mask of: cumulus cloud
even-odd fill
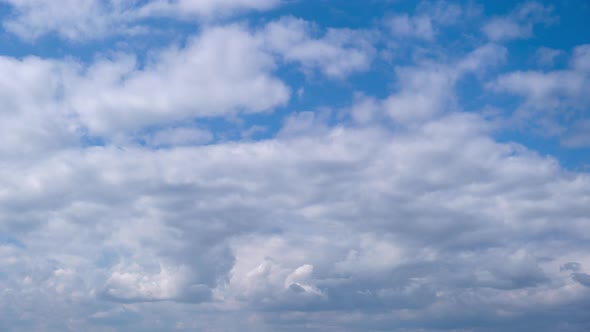
[[[293,61],[305,71],[318,70],[331,77],[342,78],[351,73],[369,69],[373,51],[366,40],[355,39],[363,33],[344,30],[330,30],[319,39],[313,37],[310,24],[304,21],[286,18],[272,22],[255,32],[239,25],[231,25],[211,27],[188,40],[185,46],[172,46],[153,53],[141,66],[134,55],[122,53],[99,57],[89,64],[78,63],[73,60],[64,61],[29,58],[22,60],[4,58],[2,65],[7,78],[12,71],[17,79],[10,83],[19,91],[15,93],[4,90],[7,108],[13,108],[19,120],[39,114],[47,118],[27,140],[39,136],[37,147],[58,140],[59,144],[75,141],[79,135],[96,136],[118,141],[130,135],[137,136],[144,129],[154,125],[178,127],[177,122],[196,118],[232,116],[236,114],[270,112],[276,107],[284,105],[290,100],[291,89],[274,74],[279,61]],[[211,141],[209,135],[196,129],[165,129],[146,136],[144,141],[150,145],[161,146],[182,141],[195,143]],[[15,123],[5,122],[8,132],[13,132],[19,125]]]
[[[487,69],[492,68],[505,61],[506,51],[504,47],[494,44],[486,44],[469,53],[463,58],[452,64],[444,64],[428,62],[418,66],[399,67],[395,68],[397,79],[397,91],[381,102],[377,102],[373,99],[361,97],[351,111],[352,116],[356,121],[365,122],[379,118],[375,116],[375,110],[381,108],[395,121],[404,125],[408,125],[426,120],[445,112],[453,110],[455,99],[455,84],[466,75],[484,73]]]
[[[15,93],[6,88],[2,91],[6,105],[4,116],[8,132],[23,136],[27,131],[18,129],[25,117],[41,122],[33,130],[24,140],[31,141],[36,139],[40,142],[31,146],[39,147],[50,144],[54,139],[62,144],[84,133],[112,138],[137,131],[154,124],[167,125],[176,121],[198,117],[210,117],[223,116],[240,112],[268,112],[274,107],[285,104],[290,96],[290,89],[280,80],[272,75],[275,65],[275,59],[261,48],[258,38],[239,26],[213,27],[192,39],[186,47],[171,47],[155,55],[143,68],[139,68],[135,56],[122,54],[111,57],[100,58],[89,66],[70,61],[56,61],[33,58],[18,60],[3,57],[1,65],[6,77],[12,77],[10,86],[14,87]],[[180,139],[178,132],[175,139],[170,132],[162,132],[151,138],[157,144]],[[194,129],[189,135],[186,139],[195,140]],[[16,117],[17,124],[9,122]]]
[[[504,74],[488,84],[488,88],[498,92],[511,94],[522,98],[523,102],[519,107],[515,117],[521,120],[530,121],[534,124],[541,127],[548,135],[564,135],[564,120],[566,125],[570,118],[577,119],[586,111],[590,101],[590,97],[586,92],[590,87],[590,72],[586,64],[590,58],[587,45],[581,45],[574,48],[571,56],[569,68],[547,71],[517,71]],[[564,141],[565,145],[581,145],[577,142],[584,134],[584,121],[580,121],[571,127]]]
[[[256,37],[238,25],[210,29],[193,39],[183,48],[173,47],[160,53],[142,69],[137,68],[134,58],[124,57],[96,62],[71,80],[67,97],[83,123],[91,132],[102,133],[118,128],[123,130],[159,122],[197,117],[227,115],[238,111],[249,112],[263,112],[285,103],[289,98],[290,92],[287,86],[271,74],[275,64],[273,57],[262,50]]]
[[[0,57],[0,87],[0,98],[3,104],[2,110],[0,110],[0,129],[3,133],[3,143],[0,147],[0,155],[15,157],[19,155],[34,154],[42,154],[46,151],[76,144],[76,125],[70,120],[72,115],[69,110],[57,106],[55,101],[62,98],[63,73],[68,66],[58,61],[47,60],[36,57],[26,57],[22,59],[17,59],[10,57]]]
[[[279,54],[288,62],[298,62],[307,70],[319,70],[330,77],[342,78],[353,72],[364,71],[368,69],[375,51],[372,45],[369,32],[365,32],[347,29],[328,29],[322,36],[315,36],[317,28],[311,23],[291,17],[286,17],[267,25],[262,33],[263,38],[270,49]]]

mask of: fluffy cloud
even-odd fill
[[[113,130],[127,130],[155,123],[201,117],[225,115],[235,113],[239,110],[243,112],[259,112],[268,111],[274,107],[286,103],[290,93],[287,86],[271,74],[275,64],[273,57],[261,49],[258,39],[246,30],[238,26],[211,28],[193,39],[183,48],[174,47],[161,52],[140,69],[133,58],[123,57],[96,62],[66,83],[71,87],[66,93],[71,106],[78,114],[82,123],[92,132],[101,134]]]
[[[262,33],[263,38],[270,49],[279,54],[288,62],[299,62],[307,71],[316,69],[331,77],[342,78],[353,72],[368,70],[375,51],[370,42],[370,34],[366,32],[343,29],[328,29],[323,36],[315,37],[313,31],[318,29],[308,22],[290,17],[286,17],[267,25]]]
[[[45,60],[35,57],[26,57],[21,60],[9,57],[0,57],[0,98],[3,104],[2,110],[0,110],[0,129],[3,133],[3,143],[0,147],[0,155],[5,157],[32,154],[42,154],[49,150],[70,146],[76,143],[76,126],[70,121],[72,114],[66,109],[58,107],[55,101],[62,98],[63,75],[60,74],[68,67],[58,61]]]
[[[533,28],[535,24],[552,24],[556,19],[551,15],[552,11],[552,7],[547,7],[540,3],[536,2],[528,2],[519,6],[506,16],[501,16],[493,18],[483,26],[483,31],[490,40],[497,41],[503,41],[515,39],[519,39],[532,37],[533,33]]]
[[[99,57],[88,65],[73,61],[51,61],[32,57],[21,60],[3,58],[1,65],[6,78],[13,77],[10,84],[17,92],[4,89],[6,108],[12,110],[5,123],[8,132],[14,132],[14,140],[27,132],[9,119],[15,117],[20,124],[25,117],[39,116],[31,121],[40,121],[33,134],[28,134],[26,140],[30,141],[39,137],[33,147],[40,148],[56,140],[55,144],[74,143],[80,135],[96,136],[117,141],[142,134],[142,130],[156,125],[178,127],[177,122],[197,118],[231,116],[235,114],[269,112],[274,108],[286,104],[290,97],[290,88],[273,74],[279,61],[293,61],[305,71],[318,69],[328,76],[342,78],[350,73],[369,69],[373,51],[366,41],[355,38],[362,33],[345,30],[330,30],[320,39],[313,38],[310,24],[304,21],[288,18],[270,23],[261,30],[254,32],[240,25],[211,27],[189,39],[184,47],[173,46],[154,53],[140,65],[135,56],[122,53]],[[157,133],[148,133],[143,141],[154,146],[163,146],[183,140],[189,143],[208,142],[211,138],[207,134],[194,129],[164,129]]]
[[[434,36],[434,33],[430,17],[426,16],[419,16],[411,17],[406,14],[393,16],[389,21],[388,24],[393,34],[400,37],[414,37],[428,40],[432,40]]]
[[[106,37],[111,34],[137,34],[145,33],[149,28],[141,23],[142,20],[162,16],[172,16],[180,18],[198,18],[207,20],[218,17],[222,17],[246,10],[266,10],[278,5],[279,0],[225,0],[221,1],[185,0],[180,1],[160,0],[141,1],[137,0],[61,0],[57,1],[39,0],[1,0],[10,6],[12,12],[2,25],[8,30],[25,39],[33,40],[47,34],[56,34],[68,40],[79,41]]]
[[[581,45],[574,48],[569,68],[549,71],[517,71],[504,74],[488,84],[489,88],[495,91],[515,95],[522,98],[523,102],[519,107],[515,116],[520,121],[524,120],[542,128],[550,135],[560,135],[564,134],[563,126],[572,127],[570,130],[583,129],[583,121],[573,127],[566,124],[573,119],[577,119],[584,114],[590,104],[590,97],[586,92],[590,87],[590,72],[588,64],[590,60],[590,54],[588,45]],[[566,139],[566,145],[581,145],[577,142],[580,133],[567,133],[570,137]]]
[[[394,37],[405,39],[415,39],[429,41],[433,41],[441,26],[442,27],[461,24],[460,19],[468,19],[475,15],[473,8],[463,7],[457,4],[451,3],[444,1],[433,1],[431,2],[422,2],[417,6],[415,15],[411,15],[404,13],[391,15],[385,21],[385,26]]]
[[[100,136],[110,140],[133,135],[147,126],[158,124],[165,126],[184,119],[221,116],[242,112],[265,112],[278,105],[284,104],[289,99],[289,88],[278,79],[272,76],[273,60],[269,55],[256,50],[256,44],[246,32],[237,28],[212,30],[194,41],[194,45],[183,49],[170,49],[163,53],[149,66],[143,69],[137,68],[134,58],[125,56],[101,60],[87,67],[71,61],[54,61],[31,57],[20,60],[9,58],[0,58],[0,66],[5,82],[0,93],[5,106],[0,115],[6,143],[0,149],[3,154],[32,154],[66,146],[75,146],[87,135]],[[171,129],[148,135],[146,139],[151,145],[165,145],[183,140],[190,142],[205,142],[210,139],[206,133],[189,128],[183,131],[179,128],[173,133]],[[237,57],[220,58],[215,55],[218,51],[229,52]],[[249,52],[253,57],[236,56],[240,52]],[[222,42],[217,43],[217,37],[223,37]],[[231,93],[236,98],[226,98]],[[220,68],[216,72],[210,71],[214,68]]]
[[[504,47],[494,44],[487,44],[475,50],[453,64],[442,64],[425,61],[422,66],[398,67],[395,70],[397,77],[397,91],[381,102],[364,98],[351,110],[353,119],[364,123],[377,119],[375,110],[381,108],[396,122],[404,125],[408,125],[428,119],[453,109],[455,101],[455,85],[459,80],[467,75],[481,73],[505,61],[506,51]]]

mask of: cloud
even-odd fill
[[[49,33],[55,33],[67,39],[78,40],[101,37],[107,34],[111,33],[112,25],[119,25],[122,31],[131,32],[132,28],[127,24],[134,6],[133,1],[116,1],[84,0],[80,1],[72,0],[51,1],[41,0],[3,0],[2,2],[9,5],[13,14],[3,21],[4,28],[25,39],[32,40]],[[62,10],[66,7],[70,10]]]
[[[540,3],[536,2],[528,2],[518,6],[510,13],[505,16],[500,16],[492,18],[483,26],[482,30],[491,41],[504,41],[516,39],[523,39],[532,37],[533,33],[533,28],[535,24],[543,24],[547,25],[552,23],[557,19],[552,16],[553,7],[547,7]]]
[[[573,273],[572,276],[573,279],[584,286],[590,288],[590,275],[583,273]]]
[[[288,102],[290,91],[280,80],[270,75],[275,65],[274,59],[260,48],[257,38],[239,26],[227,26],[209,29],[190,41],[185,48],[172,47],[160,53],[142,69],[138,69],[132,58],[126,57],[113,60],[98,61],[70,82],[71,88],[67,97],[83,123],[91,132],[102,133],[118,128],[123,130],[159,122],[197,117],[218,116],[236,113],[239,109],[243,112],[263,112]]]
[[[280,4],[281,0],[196,0],[182,0],[178,1],[164,0],[152,0],[139,9],[140,16],[144,17],[159,16],[168,16],[184,18],[198,17],[201,18],[212,18],[234,14],[241,11],[252,10],[262,11],[272,9]]]
[[[536,52],[535,57],[538,64],[542,66],[552,66],[554,63],[556,58],[562,55],[564,52],[560,50],[544,47],[540,47]]]
[[[306,131],[263,141],[219,144],[154,150],[139,148],[94,147],[83,151],[67,150],[24,167],[13,163],[2,172],[3,201],[2,218],[13,222],[2,224],[26,249],[3,245],[0,258],[11,272],[2,287],[16,295],[26,290],[38,300],[37,311],[47,311],[47,306],[67,308],[69,302],[89,303],[79,308],[78,317],[91,316],[109,307],[106,303],[132,304],[160,301],[194,303],[224,310],[297,311],[310,312],[299,319],[313,320],[315,310],[357,312],[367,322],[378,311],[387,310],[400,321],[384,323],[393,328],[435,319],[450,311],[477,307],[532,318],[538,305],[552,308],[582,300],[587,292],[582,285],[561,276],[559,268],[568,262],[585,260],[578,244],[586,241],[589,176],[564,172],[553,159],[542,157],[517,145],[496,143],[486,135],[484,120],[475,115],[450,113],[435,120],[428,120],[408,132],[393,133],[381,127],[333,127],[309,136]],[[20,302],[3,302],[4,314],[28,304],[25,294]],[[324,318],[321,322],[333,328],[344,328],[346,323]],[[178,316],[169,324],[190,323],[186,316]],[[499,323],[509,318],[499,314],[487,318]],[[25,218],[19,218],[20,207],[28,206]],[[470,323],[446,321],[456,328]],[[139,328],[150,321],[128,322]],[[143,307],[136,307],[140,316],[148,314]],[[162,307],[162,316],[175,309]],[[105,304],[94,303],[93,298],[105,299]],[[281,324],[269,318],[265,324]]]
[[[571,126],[567,130],[561,140],[561,144],[566,147],[575,148],[590,147],[590,119],[583,119],[577,121]]]
[[[58,61],[47,60],[36,57],[26,57],[22,59],[17,59],[9,57],[0,57],[0,86],[0,99],[4,105],[0,111],[0,129],[3,133],[3,143],[0,147],[0,155],[15,157],[19,155],[42,154],[55,149],[75,145],[76,143],[76,126],[71,120],[72,113],[67,109],[59,107],[55,101],[62,98],[63,88],[63,73],[68,66]]]
[[[398,90],[381,102],[380,108],[399,124],[410,125],[430,119],[442,113],[453,110],[455,99],[454,89],[457,82],[468,74],[479,74],[505,61],[507,51],[504,47],[494,44],[486,44],[471,52],[453,64],[443,64],[428,62],[417,66],[395,67]],[[362,122],[367,122],[372,118],[377,119],[374,113],[378,103],[374,100],[362,98],[352,110],[352,115],[355,120]]]
[[[13,78],[10,85],[15,87],[15,94],[4,88],[6,107],[13,113],[5,113],[8,121],[18,114],[19,121],[28,116],[33,121],[40,121],[40,125],[25,140],[31,141],[39,137],[37,146],[51,144],[52,140],[75,142],[77,136],[84,133],[112,139],[134,133],[152,125],[174,125],[177,121],[199,117],[220,117],[238,113],[270,112],[274,107],[286,104],[290,97],[290,89],[272,74],[276,64],[273,56],[262,49],[259,39],[240,26],[225,26],[208,29],[201,34],[190,39],[185,47],[171,47],[153,55],[141,69],[134,56],[123,54],[100,58],[87,66],[71,61],[46,60],[37,58],[18,60],[3,57],[0,70]],[[22,125],[6,123],[9,132],[14,132]],[[154,139],[166,139],[161,132]],[[58,125],[64,129],[51,130]],[[28,129],[19,130],[20,136]]]
[[[375,31],[331,28],[293,17],[265,19],[259,22],[206,24],[181,45],[173,44],[146,54],[101,52],[88,62],[42,57],[0,57],[0,127],[3,137],[0,156],[0,330],[13,331],[302,331],[539,331],[588,331],[589,280],[590,174],[564,168],[559,160],[509,140],[497,141],[498,125],[482,113],[465,109],[458,91],[467,82],[488,99],[488,91],[519,97],[523,109],[556,113],[565,106],[579,112],[560,138],[578,144],[584,140],[585,121],[588,51],[586,44],[573,49],[566,69],[507,72],[496,77],[498,67],[507,61],[509,48],[493,43],[473,42],[474,48],[432,58],[417,56],[394,63],[379,61],[381,42]],[[267,10],[275,2],[159,2],[162,15],[175,15],[173,6],[184,9],[187,17],[227,15],[246,9]],[[466,9],[442,2],[420,5],[408,19],[426,15],[439,26],[452,23]],[[238,123],[234,138],[226,139],[216,120]],[[290,92],[299,87],[306,94],[292,102]],[[264,140],[249,137],[263,129]],[[534,17],[525,4],[523,17]]]
[[[590,43],[585,45],[581,45],[574,48],[572,58],[572,64],[571,64],[573,68],[586,73],[590,72]]]
[[[161,0],[151,0],[147,1],[131,0],[59,0],[55,1],[39,0],[1,0],[10,6],[11,14],[3,23],[4,28],[24,39],[32,41],[48,34],[55,34],[65,39],[73,41],[81,41],[104,38],[114,34],[125,35],[144,34],[150,29],[141,21],[150,18],[168,16],[183,19],[196,19],[207,20],[249,10],[268,10],[279,4],[279,0],[256,0],[252,1],[238,0],[209,1],[197,0],[183,0],[179,1]]]
[[[319,71],[331,77],[342,78],[354,72],[366,70],[370,66],[373,50],[365,41],[355,39],[358,33],[346,30],[331,30],[318,40],[312,37],[311,25],[304,21],[287,18],[272,22],[259,31],[253,32],[240,25],[212,26],[188,40],[185,46],[172,46],[153,53],[141,66],[134,55],[121,53],[99,57],[88,65],[69,60],[49,60],[34,58],[19,60],[4,58],[4,73],[16,72],[24,78],[11,83],[19,89],[17,93],[6,93],[7,108],[18,107],[17,114],[23,116],[37,116],[42,109],[47,109],[49,120],[43,122],[44,131],[28,136],[27,141],[40,135],[40,143],[33,145],[50,144],[54,138],[61,144],[67,141],[74,143],[82,136],[100,137],[106,140],[122,141],[141,134],[143,130],[157,125],[164,128],[158,133],[149,134],[145,139],[146,143],[157,146],[165,145],[182,140],[196,143],[210,141],[206,133],[202,135],[194,130],[173,129],[179,121],[197,118],[226,117],[242,113],[264,113],[286,104],[290,98],[290,88],[274,74],[279,61],[293,61],[306,71]],[[65,129],[53,130],[49,126],[54,122]],[[283,44],[285,34],[290,35],[290,43]],[[46,85],[41,85],[42,80],[48,81]],[[30,75],[38,75],[36,81]],[[11,123],[10,128],[19,127]],[[20,66],[27,70],[18,70]]]
[[[196,128],[185,128],[180,127],[176,128],[169,128],[158,131],[150,135],[148,135],[143,139],[148,145],[158,147],[165,147],[189,145],[208,143],[213,139],[213,135],[208,131]]]
[[[406,13],[395,14],[391,15],[385,19],[385,26],[393,37],[404,39],[414,39],[432,42],[435,38],[442,28],[454,25],[458,25],[462,23],[461,19],[466,20],[473,18],[477,13],[469,6],[464,6],[444,1],[433,1],[431,2],[423,2],[419,3],[415,10],[415,14],[411,15]]]
[[[393,35],[399,37],[413,37],[426,40],[432,40],[434,37],[434,32],[431,19],[427,16],[415,16],[411,17],[406,14],[402,14],[400,15],[395,15],[388,20],[387,24],[390,28]]]
[[[570,133],[584,126],[584,122],[571,126],[567,125],[568,119],[578,119],[585,111],[590,103],[590,98],[586,92],[590,87],[590,72],[586,67],[586,63],[590,57],[586,50],[588,45],[581,45],[574,48],[569,68],[549,71],[515,71],[504,74],[488,84],[488,88],[496,92],[514,95],[522,98],[522,103],[518,108],[515,118],[520,121],[525,121],[542,128],[545,133],[554,136],[560,136],[564,134],[563,125],[571,127],[569,137],[564,140],[564,145],[580,145],[576,143],[579,133]]]
[[[270,23],[261,31],[261,35],[269,49],[279,54],[285,61],[299,63],[306,71],[319,70],[329,77],[338,78],[343,78],[355,72],[366,71],[370,66],[375,51],[371,43],[371,36],[368,32],[346,29],[327,29],[321,36],[316,36],[318,28],[309,22],[291,17],[285,17]]]

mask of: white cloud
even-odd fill
[[[454,88],[458,80],[468,74],[480,74],[504,61],[506,56],[506,48],[494,44],[486,44],[469,53],[462,59],[453,64],[447,65],[428,63],[418,66],[396,68],[398,90],[383,101],[382,106],[385,112],[394,120],[400,124],[408,125],[430,119],[435,116],[453,109],[455,96]]]
[[[554,63],[556,58],[562,55],[563,55],[564,52],[560,50],[545,47],[542,47],[538,48],[535,55],[535,59],[538,64],[542,66],[552,66]]]
[[[375,51],[370,42],[370,34],[366,32],[344,29],[328,29],[323,35],[316,37],[314,31],[319,29],[312,24],[303,20],[290,17],[286,17],[268,24],[261,33],[267,47],[281,56],[288,62],[300,63],[305,70],[318,70],[331,77],[342,78],[352,73],[367,70],[370,66]]]
[[[588,73],[590,70],[590,44],[584,44],[586,45],[581,45],[574,48],[572,58],[572,67],[577,70]]]
[[[396,15],[390,18],[387,23],[393,35],[399,37],[411,37],[428,40],[432,40],[435,34],[433,28],[431,18],[425,15],[417,16],[409,16],[405,13],[400,15]]]
[[[553,109],[557,109],[564,103],[577,103],[585,98],[584,93],[587,79],[583,73],[567,70],[561,71],[544,72],[536,71],[521,71],[509,73],[501,76],[489,86],[496,91],[505,91],[525,97],[528,104],[532,106],[549,110]]]
[[[55,33],[67,39],[76,40],[103,36],[111,32],[112,25],[119,25],[124,31],[128,28],[126,24],[130,14],[129,10],[133,7],[133,1],[111,1],[105,2],[98,0],[63,0],[59,1],[37,0],[2,0],[12,8],[13,15],[2,23],[5,28],[23,38],[33,40],[47,33]]]
[[[365,94],[357,93],[354,96],[353,105],[348,111],[351,117],[356,123],[363,124],[368,124],[374,122],[378,118],[381,113],[381,103],[376,98],[364,95]]]
[[[440,30],[442,28],[454,25],[459,25],[478,15],[470,5],[464,7],[454,3],[450,3],[446,1],[432,1],[428,2],[424,1],[417,5],[414,15],[403,13],[391,15],[385,19],[385,26],[390,34],[397,38],[408,39],[415,39],[429,41],[433,41]]]
[[[590,88],[590,71],[586,68],[590,58],[587,45],[581,45],[574,48],[570,63],[570,68],[550,71],[517,71],[504,74],[488,84],[488,88],[498,92],[507,93],[521,97],[523,101],[513,118],[519,121],[529,122],[541,127],[546,134],[553,135],[559,135],[563,133],[563,123],[569,118],[575,119],[584,113],[590,103],[590,96],[586,93]]]
[[[72,113],[67,109],[58,107],[55,101],[62,98],[63,72],[67,65],[56,61],[50,61],[34,57],[27,57],[19,60],[9,57],[0,57],[0,96],[3,106],[0,112],[0,129],[3,134],[3,142],[0,146],[0,155],[14,157],[20,155],[43,154],[54,149],[76,144],[76,127],[71,119]]]
[[[5,315],[35,302],[35,312],[46,312],[51,307],[61,310],[57,316],[66,321],[70,301],[78,301],[75,316],[91,316],[110,307],[107,303],[135,304],[136,314],[146,318],[154,308],[136,303],[165,300],[169,303],[193,303],[214,299],[211,303],[199,304],[211,312],[218,310],[279,311],[288,316],[292,310],[309,312],[299,318],[314,321],[314,308],[348,314],[360,302],[367,310],[356,313],[373,321],[371,308],[387,309],[398,319],[406,309],[412,312],[403,322],[428,320],[453,310],[467,310],[461,303],[468,300],[471,306],[534,315],[539,301],[550,307],[583,300],[589,290],[558,268],[567,262],[586,262],[578,244],[586,242],[590,179],[587,175],[564,172],[553,159],[544,158],[517,145],[496,143],[487,136],[487,124],[476,115],[450,114],[427,121],[411,130],[394,133],[376,125],[362,128],[335,127],[309,136],[306,132],[260,142],[229,143],[158,150],[107,147],[65,151],[25,166],[14,162],[6,163],[0,174],[3,203],[0,218],[10,221],[1,226],[22,243],[22,247],[1,245],[0,258],[11,271],[1,287],[22,299],[16,302],[6,295],[0,303],[3,322],[19,320]],[[170,304],[160,308],[157,316],[176,315],[170,323],[193,324]],[[320,321],[335,328],[343,328],[335,318]],[[138,328],[152,321],[129,322]],[[276,316],[264,324],[279,324]],[[95,297],[109,301],[96,304]],[[515,257],[509,265],[504,258]]]
[[[503,41],[515,39],[521,39],[528,38],[533,36],[533,28],[535,24],[551,24],[556,20],[552,15],[552,7],[547,7],[540,3],[536,2],[528,2],[518,6],[510,13],[505,16],[495,17],[489,20],[482,28],[487,37],[493,41]]]
[[[429,119],[433,116],[447,109],[452,102],[454,94],[453,89],[457,75],[451,68],[439,67],[427,68],[397,68],[396,72],[400,86],[400,91],[390,96],[385,102],[385,107],[389,115],[396,121],[402,123],[409,123]]]
[[[421,14],[430,16],[433,22],[443,25],[451,25],[460,23],[461,19],[471,18],[478,15],[476,8],[470,4],[464,7],[458,4],[445,1],[434,1],[430,2],[422,2],[418,4],[417,11]]]
[[[527,38],[532,36],[532,25],[528,24],[522,24],[513,20],[512,18],[501,17],[492,20],[485,25],[483,29],[485,34],[492,40],[497,41],[523,38]]]
[[[273,56],[263,50],[259,39],[240,26],[225,26],[208,29],[191,39],[185,48],[171,47],[153,55],[142,68],[138,67],[135,57],[123,54],[108,58],[101,58],[87,66],[68,61],[47,60],[35,58],[20,60],[1,58],[0,67],[5,78],[12,77],[0,94],[4,101],[6,110],[2,115],[9,134],[6,139],[15,142],[28,131],[26,141],[38,140],[31,146],[39,147],[52,144],[55,139],[60,143],[77,140],[76,136],[84,131],[111,139],[129,134],[151,125],[169,125],[181,120],[202,117],[218,117],[241,113],[269,112],[275,107],[285,104],[290,99],[290,89],[272,74],[276,64]],[[23,123],[39,122],[38,127],[23,126]]]
[[[209,300],[211,295],[210,289],[207,285],[197,284],[190,284],[191,272],[189,268],[185,266],[171,266],[160,265],[154,268],[147,269],[134,263],[130,266],[116,266],[108,278],[102,291],[102,296],[109,300],[125,302],[141,302],[174,300],[183,301],[197,302]]]
[[[143,69],[137,69],[134,64],[124,59],[108,60],[94,64],[72,82],[68,97],[72,106],[78,113],[82,122],[93,132],[103,133],[117,128],[126,129],[162,121],[179,120],[187,118],[233,114],[240,110],[244,112],[263,112],[285,103],[289,97],[289,89],[279,80],[270,75],[275,66],[273,58],[262,50],[256,38],[239,26],[226,26],[207,30],[197,37],[191,40],[185,48],[171,48],[161,53]]]
[[[590,119],[583,119],[575,122],[567,131],[561,141],[562,145],[569,147],[575,148],[584,147],[590,147]]]
[[[218,17],[222,17],[246,10],[267,10],[279,4],[279,0],[183,0],[179,1],[161,0],[142,1],[138,0],[2,0],[1,2],[9,4],[13,14],[2,23],[6,29],[27,40],[34,40],[46,34],[56,34],[68,40],[80,41],[107,37],[112,34],[132,34],[145,33],[150,29],[140,23],[142,19],[161,16],[169,16],[182,19],[191,18],[198,18],[208,20]]]
[[[198,35],[190,38],[184,47],[173,46],[152,54],[141,67],[133,55],[123,54],[99,57],[88,65],[62,60],[51,61],[31,57],[20,61],[3,57],[4,77],[22,77],[22,81],[11,79],[10,85],[16,88],[14,93],[4,88],[6,109],[13,107],[21,124],[24,117],[31,117],[33,121],[41,121],[34,134],[28,134],[27,141],[39,136],[38,144],[33,145],[70,142],[74,145],[83,133],[111,140],[121,141],[136,135],[149,126],[175,126],[178,121],[197,118],[231,116],[242,113],[271,112],[274,108],[286,104],[290,98],[290,88],[273,75],[279,58],[295,62],[305,70],[316,70],[333,77],[341,78],[354,72],[369,69],[373,49],[364,41],[355,39],[357,32],[346,30],[330,30],[318,40],[312,36],[311,26],[306,22],[289,18],[270,23],[258,32],[252,32],[242,26],[234,25],[207,28]],[[145,138],[154,145],[167,145],[166,141],[181,139],[178,129],[174,139],[170,128]],[[199,135],[194,131],[182,133],[188,141],[207,142],[207,135]],[[20,136],[26,131],[6,117],[8,131]],[[288,43],[283,44],[284,33],[292,36]],[[52,124],[66,128],[52,131]]]

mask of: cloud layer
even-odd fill
[[[0,158],[0,331],[441,331],[584,331],[590,329],[590,175],[583,170],[568,168],[560,158],[527,145],[540,129],[567,149],[588,147],[590,47],[582,42],[568,49],[532,48],[532,68],[514,66],[512,47],[505,42],[532,37],[535,23],[554,24],[555,9],[531,1],[506,12],[485,16],[482,9],[439,1],[420,4],[410,13],[399,9],[373,15],[365,26],[337,27],[293,14],[272,16],[280,1],[85,1],[64,12],[67,1],[9,1],[10,15],[4,17],[5,34],[19,36],[23,43],[55,34],[66,46],[119,36],[129,44],[97,50],[92,56],[0,55],[0,127],[3,139]],[[142,50],[136,33],[149,34],[159,27],[148,20],[173,20],[182,38]],[[444,46],[447,31],[469,24],[480,24],[464,31],[465,43],[450,50]],[[508,140],[501,135],[518,127],[527,135]],[[191,20],[195,30],[181,30]],[[252,11],[261,16],[239,16]]]

